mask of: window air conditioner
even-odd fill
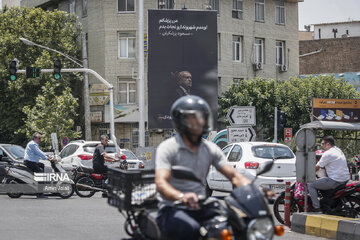
[[[284,64],[279,66],[279,71],[282,72],[286,72],[288,69],[287,65]]]
[[[263,64],[260,62],[256,63],[254,63],[253,66],[254,70],[259,70],[263,69]]]

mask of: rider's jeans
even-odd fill
[[[191,210],[187,210],[179,209],[173,207],[165,206],[158,212],[158,216],[156,220],[161,232],[162,239],[181,239],[190,240],[195,239],[197,240],[200,236],[200,222],[213,218],[217,214],[213,212],[209,209]]]
[[[312,202],[313,207],[316,208],[320,208],[320,203],[318,199],[318,194],[317,190],[325,190],[334,189],[344,183],[342,182],[337,182],[327,177],[324,177],[308,183],[308,188]]]

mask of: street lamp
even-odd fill
[[[91,140],[91,126],[90,115],[89,94],[88,87],[87,74],[85,71],[84,88],[84,112],[85,118],[84,116],[85,130],[85,139],[87,140]],[[25,44],[31,46],[36,46],[53,52],[57,53],[61,55],[80,66],[80,67],[84,68],[84,66],[80,63],[78,63],[82,61],[75,58],[65,54],[59,51],[33,42],[25,38],[20,38],[20,42],[21,41]],[[88,62],[84,61],[84,64],[87,69],[87,63]]]
[[[18,38],[25,44],[31,46],[35,46],[46,49],[47,50],[55,52],[65,57],[71,61],[82,67],[84,66],[78,62],[82,61],[72,57],[67,55],[61,52],[54,49],[52,49],[48,47],[35,43],[25,38]]]

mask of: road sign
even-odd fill
[[[292,128],[284,128],[284,140],[285,142],[289,142],[292,141]]]
[[[227,127],[228,139],[228,143],[239,142],[253,141],[256,139],[256,135],[255,130],[251,127]]]
[[[231,107],[227,115],[227,118],[231,125],[253,126],[256,125],[256,113],[255,106],[237,106],[235,107]]]
[[[65,136],[62,140],[62,145],[65,146],[67,145],[69,141],[68,137]]]

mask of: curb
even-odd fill
[[[338,216],[321,214],[311,213],[294,213],[292,216],[291,226],[291,230],[295,232],[317,236],[326,238],[330,239],[353,240],[357,239],[360,240],[360,219],[348,218]]]

